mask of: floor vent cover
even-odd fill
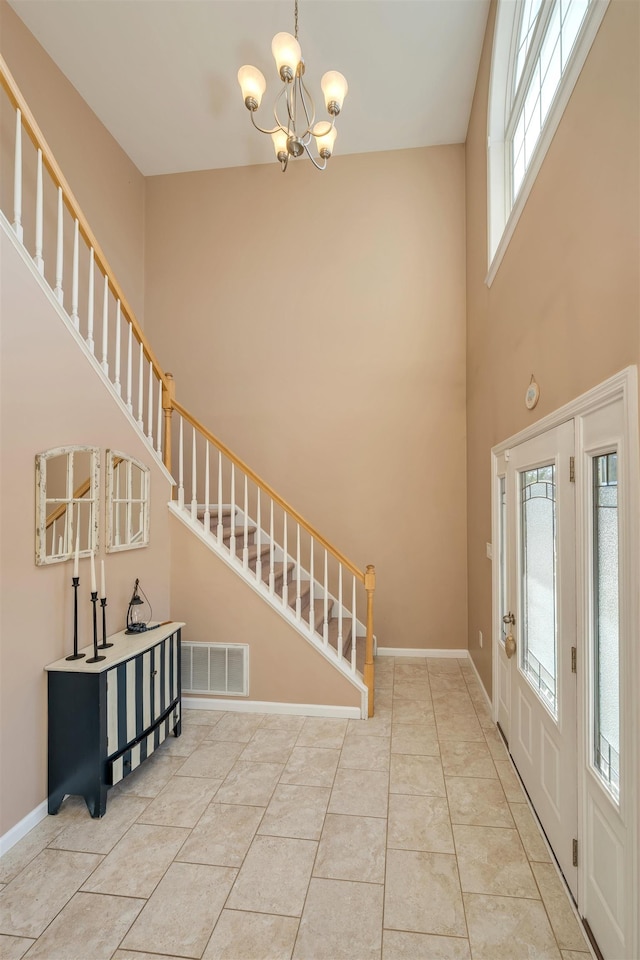
[[[248,696],[248,672],[249,646],[244,644],[221,644],[187,643],[183,642],[181,646],[182,688],[183,693],[206,693],[222,695]]]

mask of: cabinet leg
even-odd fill
[[[108,788],[105,786],[100,786],[95,794],[85,795],[85,801],[93,819],[102,818],[106,812],[107,796],[107,792]]]
[[[64,798],[64,793],[55,793],[49,794],[48,799],[48,815],[57,815],[60,809],[62,802]]]
[[[173,729],[173,732],[175,737],[179,737],[181,734],[181,718],[177,723]]]

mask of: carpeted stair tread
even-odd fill
[[[211,523],[217,525],[218,519],[218,505],[211,505],[209,509],[210,515]],[[229,523],[229,518],[232,514],[232,508],[229,506],[223,506],[220,515],[224,518],[223,521]],[[203,521],[205,512],[205,506],[199,506],[197,513],[197,518],[201,521]],[[234,508],[233,512],[234,516],[238,508]]]

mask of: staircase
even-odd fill
[[[105,379],[115,399],[144,439],[151,455],[167,468],[176,485],[168,509],[261,597],[361,692],[362,716],[373,716],[373,602],[376,573],[371,565],[363,572],[338,550],[274,490],[175,399],[175,379],[160,366],[68,184],[5,63],[0,56],[0,83],[15,113],[13,210],[0,212],[0,221],[29,255],[33,269],[83,349],[93,357],[96,373]],[[23,171],[35,169],[35,182],[23,183]],[[56,237],[52,252],[44,250],[43,237]],[[33,150],[34,156],[23,162],[23,147]],[[86,311],[79,301],[79,290],[86,291]],[[29,216],[23,224],[23,200]]]

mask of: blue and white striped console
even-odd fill
[[[65,795],[83,795],[92,817],[102,817],[106,811],[107,791],[139,766],[172,732],[179,737],[181,730],[181,701],[180,648],[182,623],[172,622],[139,634],[128,636],[122,632],[107,638],[114,647],[101,651],[106,658],[98,663],[86,663],[94,648],[84,648],[86,658],[75,661],[59,660],[47,666],[48,678],[48,810],[51,815],[57,813]]]

